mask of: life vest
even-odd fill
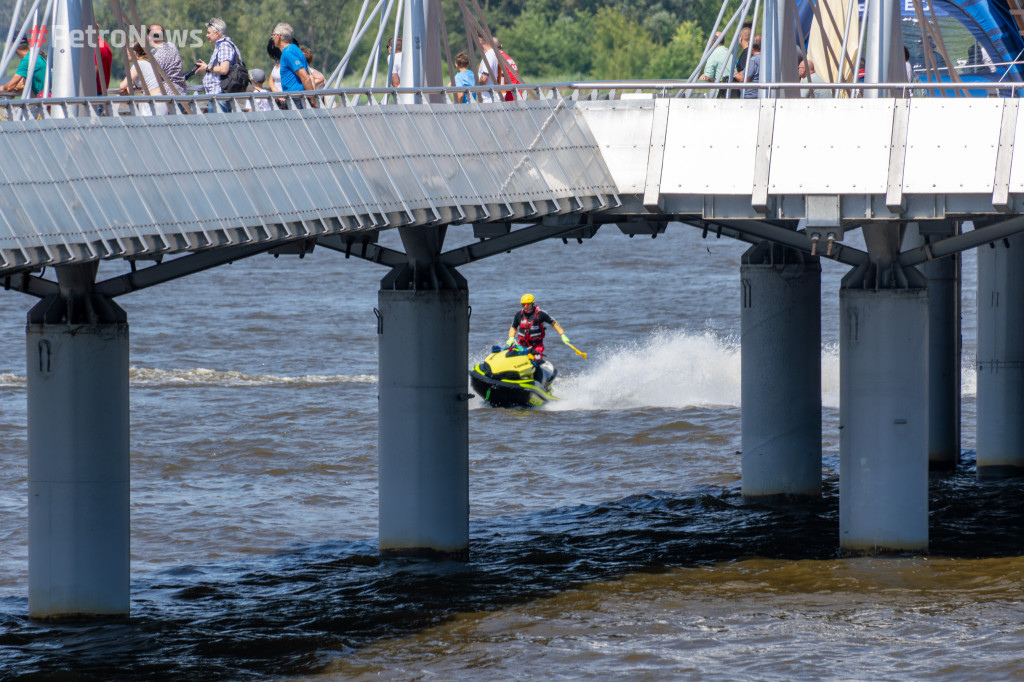
[[[515,61],[506,53],[502,49],[501,54],[510,67],[510,71],[501,66],[499,69],[499,76],[498,80],[499,84],[518,84],[521,82],[518,77],[518,68]],[[502,92],[504,101],[513,101],[515,95],[515,91],[507,90]]]
[[[542,343],[545,336],[545,331],[543,323],[541,320],[541,311],[535,304],[533,314],[528,314],[523,310],[520,323],[517,330],[517,340],[521,345],[529,348]]]

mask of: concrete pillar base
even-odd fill
[[[76,299],[73,304],[54,296],[44,300],[30,311],[27,331],[28,433],[29,459],[29,616],[44,619],[129,615],[129,347],[127,318],[122,310],[106,299]]]
[[[753,247],[744,254],[741,269],[742,303],[741,323],[742,367],[742,490],[745,499],[820,497],[822,461],[821,446],[820,265],[817,259],[767,242]]]
[[[458,273],[446,272],[462,284],[462,288],[417,290],[384,288],[379,291],[379,530],[381,555],[467,559],[469,542],[468,449],[468,291]],[[389,276],[384,284],[396,280]]]
[[[846,288],[845,284],[840,293],[841,386],[840,433],[840,546],[845,551],[855,553],[925,551],[928,545],[928,289],[902,289]]]
[[[1024,387],[1024,347],[1021,343],[1024,331],[1024,237],[1018,236],[978,248],[978,340],[977,363],[977,477],[982,480],[1024,475]]]
[[[929,302],[929,466],[931,471],[953,471],[960,462],[961,365],[960,284],[960,254],[927,262],[920,266],[921,273],[927,278]],[[935,221],[926,223],[908,223],[904,240],[904,248],[910,249],[923,245],[933,238],[949,237],[957,233],[958,227],[954,221]]]

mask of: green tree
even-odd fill
[[[705,38],[695,22],[689,21],[681,24],[670,42],[658,50],[657,54],[652,58],[645,73],[645,78],[658,79],[686,79],[698,63],[703,51]]]
[[[567,15],[557,16],[532,7],[523,12],[512,26],[501,33],[501,40],[505,50],[516,60],[524,79],[528,82],[536,82],[552,78],[579,77],[591,71],[592,51],[587,49],[593,18],[588,12],[578,12]]]
[[[618,80],[643,78],[653,55],[657,52],[657,46],[641,25],[613,9],[603,8],[596,13],[593,24],[593,37],[589,44],[593,54],[593,64],[591,75],[598,80]]]

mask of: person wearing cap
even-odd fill
[[[8,82],[0,86],[0,91],[17,92],[23,92],[28,77],[31,58],[30,42],[26,39],[19,44],[15,51],[20,60],[14,75]],[[44,53],[40,52],[34,62],[34,66],[32,70],[32,82],[30,90],[30,97],[36,97],[43,90],[46,77],[47,65]]]
[[[264,87],[266,76],[264,69],[254,68],[249,71],[250,80],[252,84],[254,93],[261,93],[268,92]],[[272,111],[274,108],[272,101],[268,96],[261,98],[254,98],[256,111]],[[253,111],[252,104],[247,101],[243,106],[243,111]]]
[[[529,351],[537,362],[542,361],[544,350],[545,324],[552,326],[559,335],[564,344],[568,345],[570,341],[560,324],[536,305],[534,295],[527,293],[521,297],[522,309],[516,313],[509,331],[508,347],[517,343]]]

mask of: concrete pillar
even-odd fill
[[[383,281],[379,296],[379,529],[381,554],[467,559],[469,539],[468,454],[468,290],[459,276],[461,288],[417,290],[391,287],[395,282],[391,276]]]
[[[927,262],[919,268],[927,280],[929,303],[929,465],[932,470],[954,470],[960,459],[961,362],[960,255],[955,255]],[[951,221],[941,221],[941,225],[909,223],[903,243],[906,249],[920,247],[931,235],[945,237],[954,235],[956,227]]]
[[[125,313],[109,300],[76,300],[70,304],[62,297],[50,297],[30,310],[27,328],[28,439],[29,458],[29,615],[35,619],[129,614],[129,356],[128,327]]]
[[[1024,236],[1016,237],[978,248],[977,432],[976,440],[978,477],[985,479],[1024,474],[1024,349]]]
[[[843,550],[855,552],[924,551],[928,544],[928,292],[926,288],[886,289],[848,288],[846,281],[840,293],[840,338],[841,386],[840,433],[840,543]]]
[[[741,266],[742,305],[741,322],[742,419],[742,492],[748,498],[783,495],[818,497],[821,492],[821,398],[820,265],[818,259],[766,242],[747,250]]]

